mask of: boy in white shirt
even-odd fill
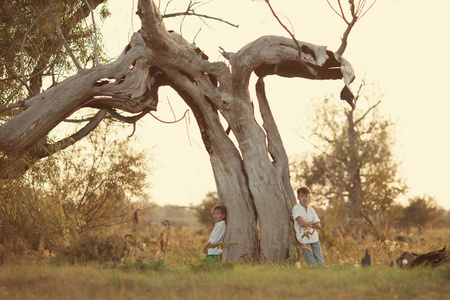
[[[213,217],[216,223],[214,228],[211,234],[207,244],[203,247],[203,253],[207,254],[206,258],[212,258],[218,260],[223,250],[217,247],[213,248],[208,248],[212,245],[223,241],[226,230],[226,221],[227,210],[224,205],[217,205],[212,208]]]
[[[317,214],[313,208],[307,205],[309,202],[311,193],[308,187],[302,187],[297,190],[297,196],[299,203],[294,206],[292,210],[292,216],[294,220],[294,226],[297,239],[300,244],[305,244],[305,248],[310,248],[311,252],[304,248],[301,249],[306,262],[310,265],[314,265],[318,263],[323,266],[325,265],[317,231],[317,229],[321,228],[320,220]]]

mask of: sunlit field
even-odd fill
[[[234,299],[293,299],[299,297],[307,297],[313,299],[442,299],[450,293],[449,283],[450,269],[448,265],[434,269],[420,268],[407,271],[385,267],[361,268],[338,266],[332,266],[325,268],[307,268],[297,269],[291,266],[251,266],[247,265],[223,266],[210,266],[202,270],[196,270],[188,265],[171,266],[159,271],[152,270],[142,271],[132,269],[124,270],[105,268],[99,265],[76,266],[47,266],[39,264],[30,266],[4,266],[0,276],[1,294],[4,299],[172,299],[197,299],[213,297],[215,299]]]
[[[57,254],[50,253],[42,248],[38,251],[26,251],[21,255],[15,255],[21,247],[26,247],[25,241],[2,245],[0,249],[2,263],[0,273],[0,299],[198,299],[202,298],[227,299],[291,299],[302,297],[313,299],[443,299],[450,294],[450,263],[435,268],[421,267],[408,270],[388,266],[404,251],[422,253],[443,248],[450,237],[450,229],[427,229],[411,232],[398,240],[387,240],[383,242],[369,239],[357,242],[349,239],[333,245],[323,244],[326,267],[309,267],[302,261],[296,264],[293,258],[280,265],[255,265],[205,261],[201,249],[209,234],[208,228],[200,227],[172,226],[166,223],[145,228],[138,228],[124,238],[120,232],[91,235],[70,245],[60,245],[66,249]],[[360,262],[367,248],[372,256],[372,266],[361,267]]]

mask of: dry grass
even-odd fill
[[[25,263],[46,260],[63,263],[87,263],[91,262],[104,263],[113,263],[117,266],[127,264],[132,265],[137,262],[141,264],[164,264],[160,267],[198,263],[204,256],[201,250],[209,236],[209,231],[200,226],[190,227],[179,226],[173,227],[166,224],[162,224],[130,233],[122,232],[97,233],[79,238],[68,245],[61,241],[55,242],[52,254],[41,245],[38,251],[31,250],[29,245],[21,238],[0,245],[0,264],[8,262]],[[322,241],[322,247],[326,264],[330,266],[359,266],[367,248],[372,257],[372,266],[387,266],[405,251],[419,253],[424,253],[441,248],[446,245],[450,245],[450,227],[441,229],[435,229],[415,230],[408,234],[400,233],[401,239],[394,239],[382,241],[369,238],[359,241],[349,238],[336,241],[332,244]]]
[[[116,269],[105,269],[98,265],[74,266],[57,267],[39,264],[29,266],[19,265],[3,267],[0,273],[0,298],[5,299],[174,299],[197,299],[213,297],[217,299],[292,299],[302,297],[313,299],[441,299],[450,293],[448,282],[450,278],[450,269],[449,265],[435,269],[427,268],[420,268],[407,271],[394,268],[381,267],[365,268],[343,267],[311,268],[296,269],[292,266],[259,266],[237,265],[229,269],[219,270],[212,268],[200,272],[185,268],[169,268],[159,272],[153,271],[144,272],[133,270],[124,271]]]
[[[434,250],[440,249],[446,245],[450,246],[450,228],[444,228],[440,229],[435,229],[417,230],[413,231],[409,234],[399,233],[398,238],[382,241],[369,238],[360,241],[356,241],[351,239],[341,240],[338,245],[330,245],[326,243],[322,244],[325,259],[327,264],[332,265],[337,265],[354,266],[359,265],[366,249],[368,249],[371,256],[373,266],[385,266],[389,264],[402,254],[405,251],[419,253],[425,253]]]
[[[292,264],[254,266],[241,264],[208,263],[203,260],[202,247],[210,233],[200,227],[172,227],[161,224],[144,230],[137,230],[127,240],[114,240],[115,244],[129,250],[116,261],[83,261],[79,263],[73,260],[54,257],[44,250],[34,252],[28,251],[22,256],[16,253],[27,245],[23,240],[18,246],[11,243],[0,248],[0,255],[5,258],[0,270],[0,299],[194,299],[212,297],[219,299],[291,299],[301,297],[312,299],[383,299],[441,299],[450,294],[450,265],[434,268],[419,268],[408,271],[386,266],[404,251],[422,253],[441,248],[450,241],[450,229],[415,231],[403,236],[403,241],[396,240],[380,241],[369,239],[363,241],[343,240],[333,245],[323,244],[327,268],[309,268],[304,263],[300,269]],[[100,249],[108,249],[114,234],[106,238],[96,237],[99,244],[95,248],[88,243],[71,246],[76,253],[91,252],[102,258]],[[372,255],[372,268],[362,268],[358,266],[367,247]],[[123,239],[123,234],[117,234],[116,239]],[[7,251],[17,251],[9,256]]]
[[[359,241],[349,238],[345,240],[340,240],[338,244],[331,245],[325,242],[322,246],[326,263],[331,266],[359,266],[366,249],[368,249],[372,259],[372,266],[387,266],[405,251],[409,252],[424,253],[434,250],[440,249],[446,245],[450,247],[450,228],[434,229],[429,228],[422,230],[413,230],[410,234],[399,233],[399,238],[382,241],[369,238]],[[200,251],[203,244],[207,241],[210,234],[201,227],[176,227],[171,234],[167,249],[168,264],[172,263],[181,264],[191,261],[197,261],[204,256]]]

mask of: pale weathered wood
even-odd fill
[[[158,87],[168,85],[174,89],[192,110],[200,130],[205,147],[210,156],[220,201],[228,207],[228,221],[225,242],[238,243],[235,247],[225,250],[224,260],[243,260],[281,262],[285,260],[291,251],[289,219],[295,199],[290,182],[287,157],[265,95],[261,79],[258,92],[258,99],[264,123],[263,128],[256,122],[249,90],[250,75],[254,73],[261,78],[270,75],[307,78],[316,80],[343,79],[346,87],[350,84],[354,77],[351,65],[341,57],[321,46],[300,42],[302,63],[298,61],[298,50],[297,43],[288,38],[276,36],[264,36],[248,44],[236,53],[223,51],[223,56],[229,60],[230,68],[223,62],[209,62],[198,47],[186,41],[178,34],[166,30],[156,5],[152,0],[139,0],[138,13],[142,21],[142,30],[134,34],[128,46],[117,60],[107,65],[88,70],[83,70],[43,93],[26,101],[26,109],[0,127],[0,150],[5,152],[10,158],[17,158],[25,153],[60,122],[82,107],[104,108],[108,110],[119,109],[134,113],[143,113],[156,109]],[[225,119],[238,144],[235,144],[222,124],[221,117]]]
[[[129,44],[130,49],[126,51],[114,62],[100,67],[81,71],[42,93],[25,101],[24,105],[26,109],[0,127],[0,150],[6,152],[10,158],[17,158],[21,156],[61,122],[79,109],[85,107],[100,107],[104,104],[131,112],[139,112],[152,106],[152,99],[145,99],[146,93],[150,79],[148,62],[145,58],[148,54],[148,50],[145,45],[140,34],[135,34]],[[100,86],[98,81],[108,79],[107,83]],[[100,97],[112,97],[111,99]]]

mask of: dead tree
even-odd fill
[[[14,107],[22,110],[0,127],[0,151],[6,154],[7,160],[15,160],[43,148],[49,153],[61,149],[47,144],[39,148],[43,138],[55,127],[76,111],[85,107],[99,109],[98,119],[108,112],[124,121],[135,122],[149,112],[156,110],[158,105],[158,89],[162,86],[169,86],[176,91],[192,110],[200,130],[203,142],[210,158],[220,201],[228,207],[228,223],[225,242],[235,242],[239,245],[224,252],[224,260],[258,260],[270,262],[280,262],[286,259],[291,251],[289,218],[296,199],[289,181],[288,160],[265,94],[264,77],[271,75],[286,77],[299,77],[314,80],[343,80],[342,97],[352,105],[353,97],[348,85],[354,80],[352,65],[342,57],[347,41],[348,34],[344,35],[342,47],[335,53],[324,47],[279,36],[263,36],[250,43],[235,53],[221,51],[228,62],[210,62],[200,49],[187,41],[179,34],[166,30],[157,5],[151,0],[139,0],[137,13],[143,22],[141,30],[135,33],[121,55],[111,63],[90,69],[84,69],[42,93],[22,101]],[[262,127],[255,121],[255,111],[249,93],[249,80],[254,72],[259,78],[256,88],[258,102],[264,123]],[[74,141],[97,124],[98,120],[92,119],[81,131],[68,138],[66,142]],[[349,30],[356,23],[358,6],[352,5],[352,21],[347,22]],[[118,114],[119,109],[134,115],[125,117]],[[234,135],[237,144],[230,138],[230,134]],[[226,120],[227,126],[223,127],[222,118]]]

